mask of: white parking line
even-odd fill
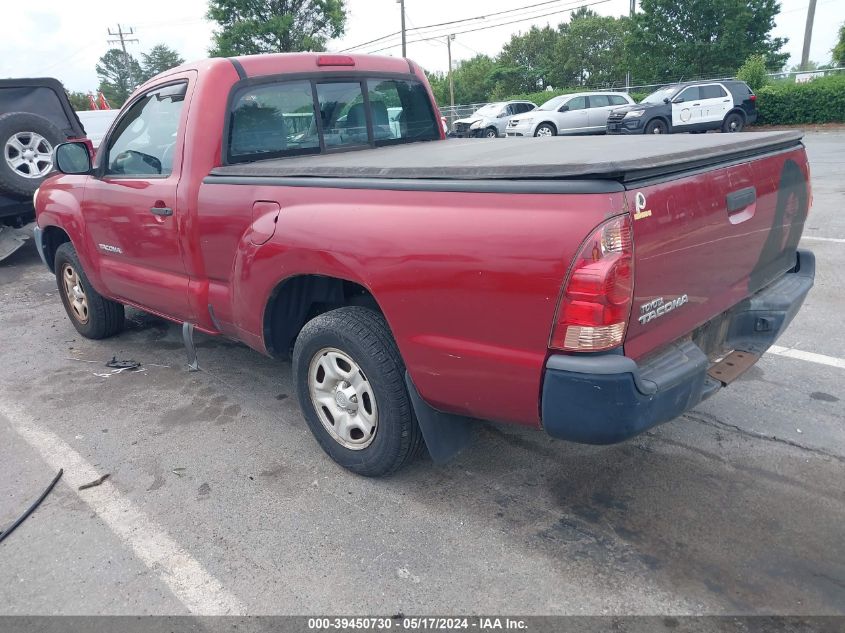
[[[830,356],[774,345],[766,351],[769,353],[790,358],[798,359],[819,364],[845,369],[845,359],[838,358]]]
[[[43,460],[55,471],[64,467],[63,480],[98,516],[121,540],[130,546],[137,558],[158,575],[190,613],[201,615],[243,615],[247,608],[196,560],[168,536],[165,531],[119,492],[117,488],[109,481],[80,493],[77,486],[98,479],[103,473],[97,470],[77,452],[51,431],[41,427],[17,404],[0,399],[0,414],[7,418],[15,431],[40,454]]]
[[[801,240],[825,241],[837,243],[845,243],[845,239],[841,238],[833,238],[810,236],[802,236]]]

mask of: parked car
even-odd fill
[[[456,120],[453,124],[451,136],[460,137],[478,137],[493,138],[505,136],[505,130],[509,117],[527,112],[537,107],[534,103],[526,101],[492,102],[475,111],[470,117]]]
[[[261,353],[293,360],[292,382],[306,422],[321,447],[341,465],[363,475],[384,475],[407,463],[424,443],[437,461],[449,458],[466,443],[474,418],[535,427],[556,438],[596,444],[618,442],[678,416],[726,385],[764,353],[791,321],[814,282],[813,253],[797,249],[810,202],[808,163],[799,132],[767,132],[738,138],[707,134],[648,143],[632,138],[603,139],[573,138],[565,146],[516,137],[504,150],[471,139],[443,140],[436,105],[421,67],[402,58],[299,53],[212,59],[179,67],[148,81],[129,99],[93,162],[83,143],[60,144],[55,157],[60,173],[43,184],[37,195],[36,246],[55,278],[69,321],[83,337],[100,340],[123,329],[125,304],[180,322],[189,351],[194,329],[240,341]],[[377,135],[375,121],[388,119],[385,102],[403,107],[400,134]],[[285,122],[310,118],[295,128]]]
[[[53,170],[53,151],[58,144],[70,139],[85,139],[85,132],[75,114],[61,83],[53,78],[0,79],[0,147],[2,154],[0,161],[0,261],[14,252],[26,242],[29,232],[20,229],[34,220],[35,216],[32,200],[34,192]]]
[[[119,109],[108,109],[102,110],[77,111],[77,115],[84,128],[86,133],[92,144],[95,151],[98,148],[103,138],[111,125],[119,113]]]
[[[607,133],[624,134],[661,134],[681,132],[705,132],[709,130],[720,130],[724,132],[740,132],[746,125],[753,124],[757,119],[756,96],[745,82],[737,80],[721,81],[686,82],[655,91],[638,104],[614,110],[607,121]]]
[[[523,136],[547,136],[581,134],[601,134],[605,132],[607,118],[612,109],[621,105],[634,103],[633,99],[625,93],[609,92],[585,92],[558,96],[549,100],[536,109],[524,115],[512,116],[507,124],[506,133],[508,137]]]

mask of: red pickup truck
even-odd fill
[[[37,246],[56,279],[69,318],[80,334],[96,340],[121,331],[126,304],[182,324],[189,345],[193,329],[242,341],[262,354],[292,358],[295,386],[304,417],[323,449],[340,464],[363,475],[384,475],[407,463],[424,443],[435,459],[444,459],[464,445],[473,418],[539,427],[555,438],[597,444],[619,442],[678,416],[717,391],[757,359],[789,324],[814,282],[814,256],[797,248],[811,199],[808,164],[799,133],[445,141],[433,96],[420,67],[407,59],[317,54],[287,54],[208,60],[174,69],[143,84],[127,103],[91,163],[86,147],[68,142],[57,149],[58,174],[37,192]]]

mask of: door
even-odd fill
[[[685,89],[672,100],[672,124],[673,128],[682,128],[685,126],[693,126],[701,123],[702,114],[702,110],[699,90],[699,86],[690,86]]]
[[[189,82],[187,77],[151,90],[137,97],[122,114],[98,155],[98,164],[86,187],[82,212],[98,263],[102,281],[108,294],[178,320],[192,319],[187,293],[188,279],[180,250],[179,224],[184,222],[177,199],[177,191],[180,175]]]
[[[717,84],[699,86],[702,111],[702,123],[721,123],[727,112],[731,109],[733,102],[732,98],[721,85]]]
[[[588,123],[592,132],[604,132],[606,129],[607,119],[611,110],[615,107],[612,103],[609,95],[590,95],[588,98]]]
[[[558,134],[564,134],[583,133],[588,131],[589,127],[587,100],[586,96],[578,96],[570,99],[560,107],[554,118],[558,130]]]

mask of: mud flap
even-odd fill
[[[0,261],[4,260],[22,247],[32,236],[33,223],[20,228],[13,228],[5,226],[0,226]]]
[[[474,436],[474,422],[471,418],[442,412],[431,407],[420,396],[406,370],[405,380],[414,410],[427,447],[433,461],[438,464],[443,464],[455,457],[468,446]]]

